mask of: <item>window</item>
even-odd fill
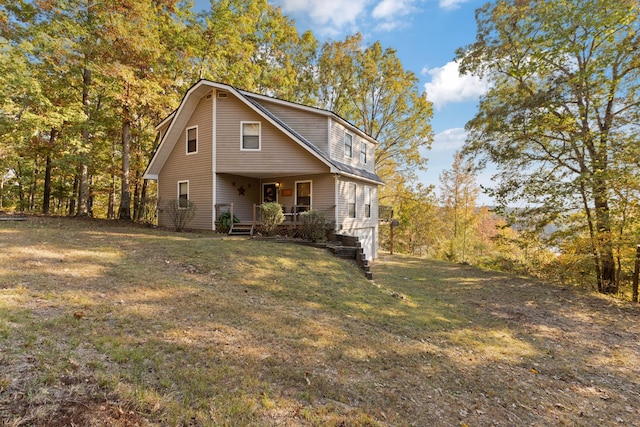
[[[187,154],[197,153],[197,127],[187,128],[187,146],[186,150]]]
[[[356,216],[356,190],[357,188],[355,183],[349,183],[348,192],[348,217],[351,218],[355,218]]]
[[[243,150],[260,150],[260,134],[261,126],[260,122],[241,122],[241,131],[242,135],[241,148]]]
[[[344,138],[344,149],[345,157],[347,157],[351,158],[353,155],[352,144],[353,146],[353,138],[351,134],[345,133]]]
[[[365,218],[370,218],[371,216],[371,187],[365,185],[364,190],[364,212]]]
[[[364,164],[368,163],[367,162],[367,144],[363,142],[360,145],[360,162]]]
[[[178,207],[181,208],[187,208],[188,206],[189,194],[189,185],[188,181],[179,181],[178,184]]]
[[[296,183],[296,212],[303,212],[309,210],[311,207],[311,181],[300,181]]]

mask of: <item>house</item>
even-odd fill
[[[330,222],[335,223],[336,232],[359,237],[367,259],[377,258],[378,220],[378,186],[383,183],[374,170],[374,154],[377,141],[332,112],[245,91],[223,84],[202,79],[188,90],[178,108],[157,126],[160,141],[144,175],[146,179],[157,180],[159,205],[158,225],[172,226],[172,221],[161,204],[173,200],[189,200],[197,205],[196,215],[188,225],[190,228],[216,230],[216,218],[233,203],[233,213],[243,222],[253,221],[255,206],[268,201],[278,201],[289,215],[310,209],[323,211]]]

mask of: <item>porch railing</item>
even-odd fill
[[[321,212],[325,214],[327,218],[328,223],[334,222],[336,205],[328,206],[320,206],[320,207],[308,205],[294,205],[289,208],[283,206],[283,213],[285,217],[285,220],[282,225],[291,225],[295,227],[303,223],[301,215],[305,212],[313,210]],[[253,225],[256,226],[261,225],[260,204],[253,204]]]
[[[324,213],[326,217],[327,224],[332,224],[335,220],[335,213],[336,205],[326,206],[294,205],[290,207],[283,207],[283,213],[285,216],[285,220],[279,227],[297,229],[305,225],[302,214],[309,211],[318,211]],[[217,228],[223,225],[218,222],[221,215],[228,211],[230,221],[233,221],[234,215],[234,203],[223,203],[214,205],[215,210],[214,214],[216,217],[216,229],[224,232],[228,231],[227,227]],[[257,230],[262,226],[262,222],[260,204],[253,204],[251,225],[253,230]],[[248,225],[249,223],[240,221],[244,224]]]

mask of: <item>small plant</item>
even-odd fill
[[[282,207],[279,203],[275,202],[270,202],[268,203],[264,203],[260,206],[261,212],[262,221],[264,229],[265,235],[271,235],[276,228],[286,219],[282,211]]]
[[[157,223],[158,210],[158,206],[161,206],[160,200],[157,200],[156,197],[146,197],[141,200],[140,209],[141,213],[138,219],[142,224],[149,225],[153,225]]]
[[[313,241],[313,242],[325,240],[326,236],[327,220],[326,216],[323,212],[316,210],[311,210],[303,213],[301,216],[303,223],[302,237],[309,240]]]
[[[228,210],[227,212],[223,212],[218,218],[218,222],[220,230],[220,231],[224,232],[228,232],[231,227],[233,221],[234,224],[240,222],[239,218],[235,215],[233,215],[233,219],[231,218],[231,214]]]
[[[168,202],[167,207],[167,211],[174,225],[175,231],[182,231],[190,221],[194,218],[196,211],[196,204],[188,200],[181,200],[173,199]]]

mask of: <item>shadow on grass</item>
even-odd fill
[[[50,401],[53,392],[60,402],[72,402],[99,395],[103,402],[119,402],[147,422],[174,425],[430,425],[603,424],[633,421],[638,405],[638,309],[525,279],[457,265],[399,256],[385,257],[374,264],[375,284],[365,280],[356,266],[319,249],[191,233],[172,233],[112,227],[44,226],[38,230],[15,228],[8,239],[0,232],[2,266],[0,278],[4,284],[0,326],[2,357],[0,384],[0,415],[7,423],[21,418],[34,425],[44,425],[63,410]]]

